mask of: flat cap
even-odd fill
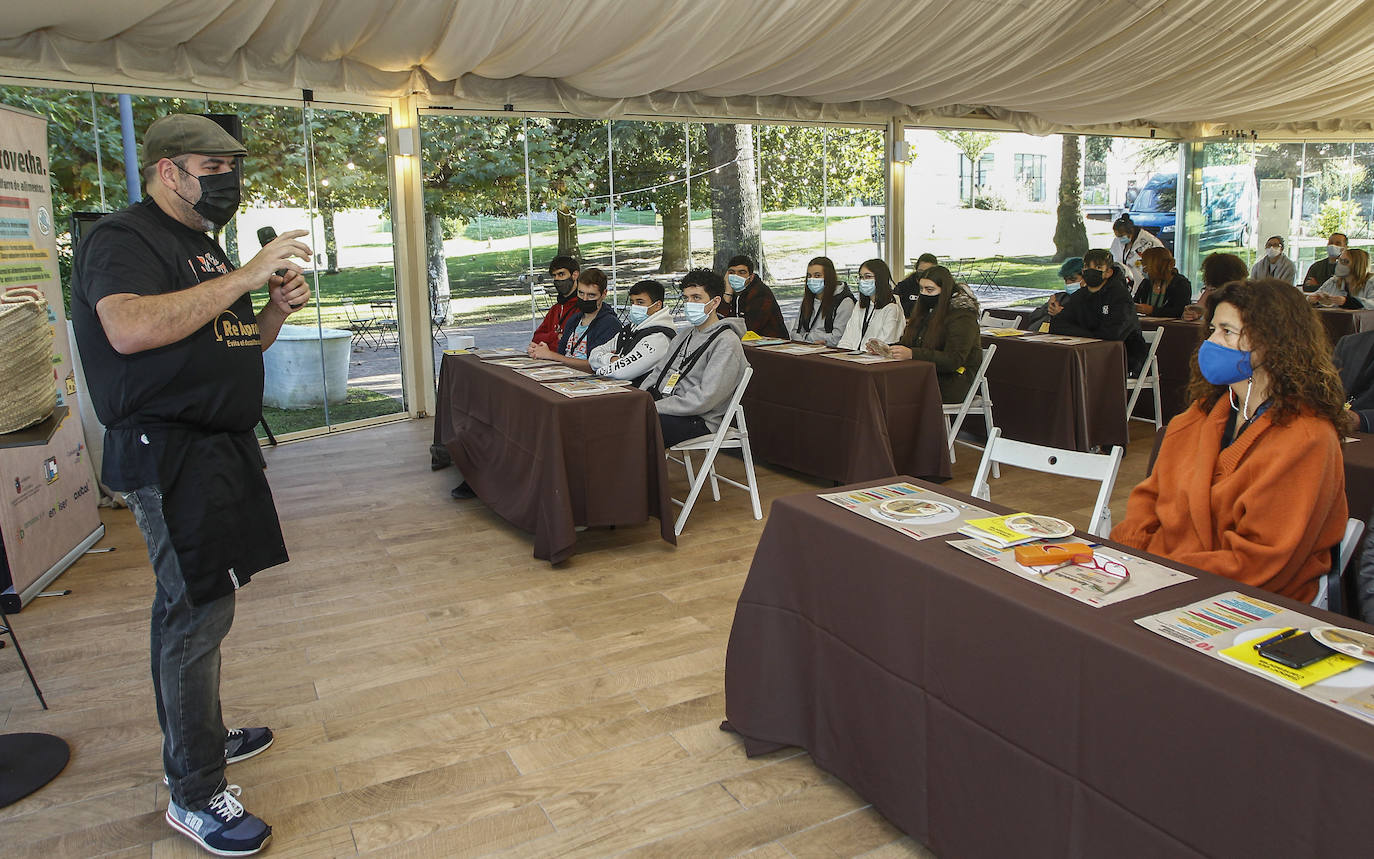
[[[248,154],[243,145],[214,121],[204,116],[192,114],[172,114],[155,120],[145,132],[142,147],[141,167],[145,168],[163,158],[173,158],[187,154],[226,156],[244,156]]]

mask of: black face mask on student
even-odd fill
[[[572,292],[574,280],[570,278],[566,279],[554,279],[553,284],[557,292],[561,296],[567,296]]]
[[[930,295],[930,294],[921,293],[918,297],[919,306],[927,313],[933,312],[938,305],[940,298],[939,294]]]
[[[1104,273],[1097,269],[1085,268],[1080,274],[1085,285],[1091,289],[1097,288],[1101,286],[1105,277]]]
[[[595,313],[598,308],[598,301],[578,298],[578,306],[580,311],[586,314]]]

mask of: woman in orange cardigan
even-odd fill
[[[1298,291],[1280,280],[1227,282],[1207,304],[1206,323],[1211,334],[1193,357],[1189,393],[1193,405],[1170,422],[1152,474],[1130,493],[1126,518],[1111,533],[1113,540],[1305,602],[1316,597],[1319,577],[1332,566],[1332,549],[1341,540],[1347,516],[1342,455],[1337,427],[1343,426],[1344,397],[1321,323]]]

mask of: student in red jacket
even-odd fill
[[[1211,333],[1193,358],[1189,392],[1193,405],[1170,422],[1152,474],[1129,495],[1126,518],[1110,534],[1120,542],[1307,603],[1315,597],[1320,576],[1332,567],[1332,549],[1342,538],[1347,516],[1340,432],[1344,425],[1344,392],[1332,363],[1323,325],[1292,285],[1276,279],[1227,283],[1209,300],[1206,321]]]
[[[549,264],[549,272],[556,290],[557,300],[547,313],[532,337],[530,347],[542,343],[551,350],[558,351],[565,326],[580,313],[576,285],[580,270],[580,263],[573,257],[560,255],[553,258]]]

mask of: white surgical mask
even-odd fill
[[[1281,248],[1270,246],[1265,249],[1266,256],[1271,260],[1276,259],[1281,252]]]
[[[744,288],[746,281],[745,277],[735,274],[727,274],[727,282],[732,289],[737,292]]]
[[[871,277],[867,278],[860,278],[858,282],[858,288],[860,293],[865,296],[873,296],[876,290],[876,280]]]
[[[825,282],[823,278],[806,278],[806,287],[814,294],[818,295],[824,290]]]
[[[1337,258],[1344,249],[1344,248],[1340,246],[1332,244],[1328,244],[1326,248],[1327,252],[1329,258]]]
[[[629,316],[631,323],[637,325],[645,321],[649,317],[648,308],[640,305],[631,305],[629,308]]]
[[[708,314],[706,310],[707,303],[686,302],[683,306],[687,320],[694,326],[702,324],[708,318]]]

